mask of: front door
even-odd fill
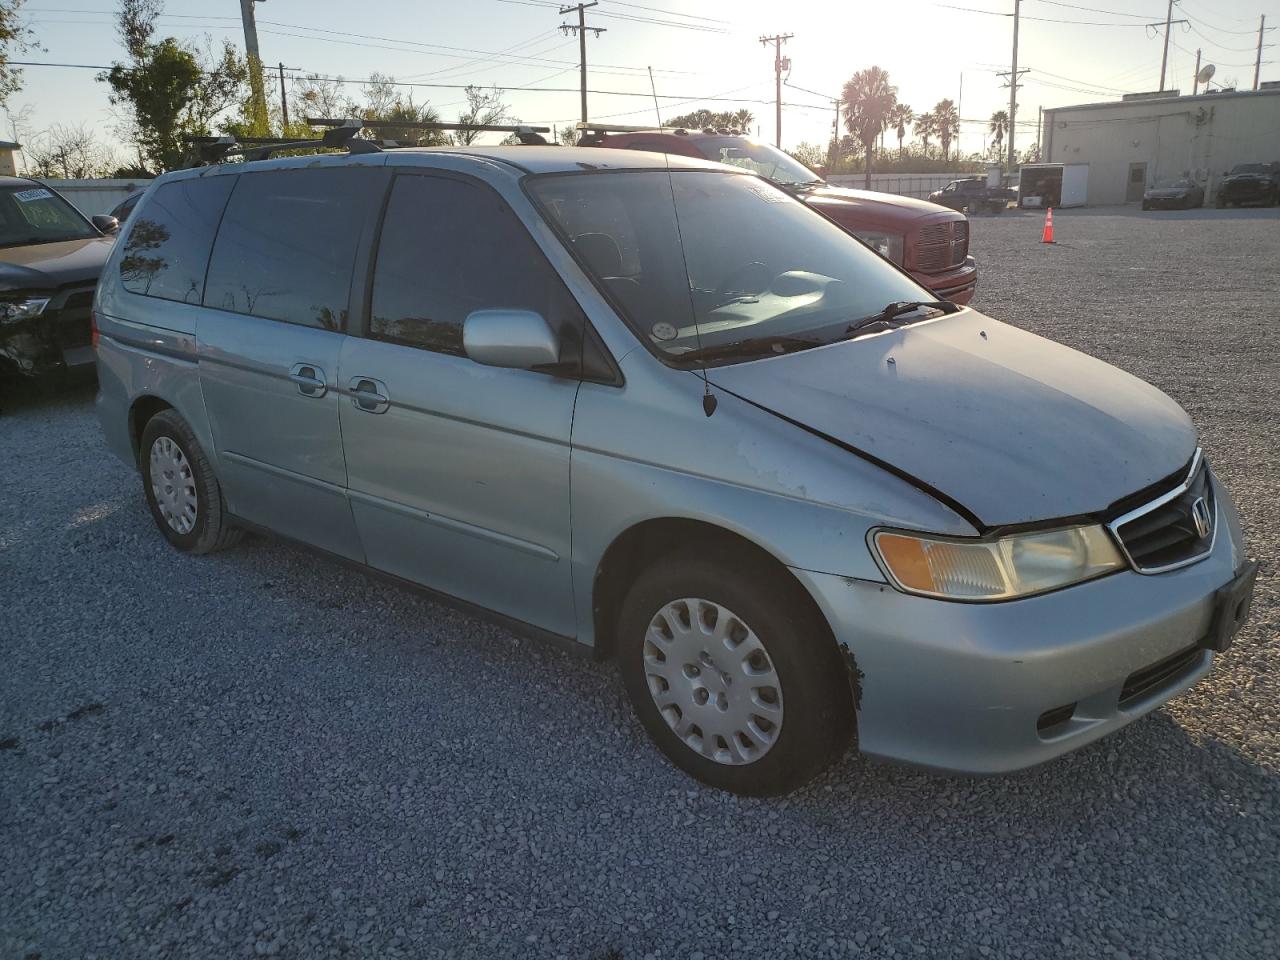
[[[1125,202],[1138,202],[1142,201],[1146,188],[1146,170],[1147,166],[1145,162],[1129,164],[1128,179],[1126,185]]]
[[[226,209],[210,261],[203,308],[197,321],[201,385],[216,447],[220,473],[230,511],[241,518],[354,560],[363,559],[346,495],[346,471],[339,429],[338,371],[355,257],[363,223],[376,212],[383,171],[355,166],[331,167],[317,167],[241,174]]]
[[[580,342],[585,318],[517,218],[489,186],[449,175],[401,173],[394,181],[375,257],[366,337],[347,339],[339,366],[344,396],[339,406],[352,512],[370,565],[563,636],[576,634],[570,579],[569,444],[578,380],[535,371],[486,367],[467,358],[462,346],[463,320],[473,310],[507,308],[538,311],[570,342]]]

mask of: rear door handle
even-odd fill
[[[327,391],[327,382],[323,370],[311,364],[303,363],[293,364],[288,378],[297,385],[299,392],[306,396],[316,398],[323,397]]]
[[[353,377],[349,383],[349,390],[353,404],[356,408],[365,412],[377,414],[385,412],[389,408],[390,400],[385,386],[382,382],[372,378],[364,377]]]

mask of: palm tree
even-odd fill
[[[990,118],[989,131],[993,135],[994,153],[997,157],[1003,156],[1001,146],[1005,134],[1008,129],[1008,114],[1004,109],[993,112]]]
[[[904,152],[903,144],[907,131],[914,119],[914,113],[910,107],[903,103],[897,103],[889,113],[888,118],[888,126],[895,131],[899,145],[899,158],[902,159]]]
[[[937,119],[934,113],[930,111],[926,111],[915,116],[914,128],[915,132],[921,139],[925,158],[929,156],[929,139],[937,134]]]
[[[749,109],[745,108],[741,108],[733,112],[731,126],[745,133],[749,131],[755,120],[754,113]]]
[[[943,99],[936,104],[934,110],[936,121],[936,132],[943,149],[943,161],[949,160],[949,149],[952,142],[959,134],[959,118],[957,109],[953,101],[949,99]]]
[[[847,129],[863,146],[865,158],[865,188],[870,189],[875,141],[886,128],[890,112],[897,102],[896,88],[889,83],[888,73],[877,65],[856,72],[843,88],[842,95],[845,124]]]

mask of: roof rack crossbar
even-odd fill
[[[388,129],[458,131],[500,132],[515,134],[524,144],[547,144],[546,140],[539,134],[550,133],[550,127],[518,124],[512,125],[455,123],[451,122],[368,118],[318,118],[306,117],[306,122],[312,126],[344,129],[351,126],[355,129]]]

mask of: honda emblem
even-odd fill
[[[1212,521],[1209,507],[1203,497],[1197,497],[1193,503],[1191,509],[1191,514],[1198,536],[1202,539],[1208,537],[1212,530]]]

